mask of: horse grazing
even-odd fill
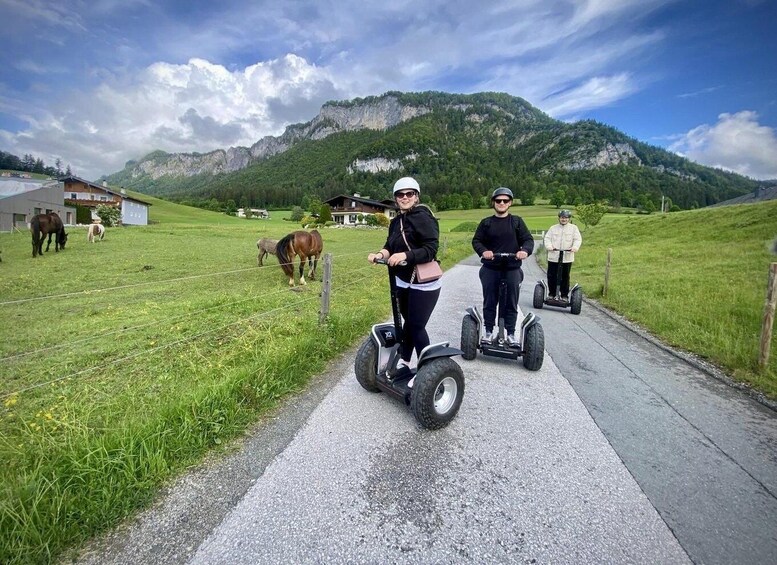
[[[50,213],[48,214],[39,214],[33,217],[30,224],[30,228],[32,233],[32,254],[33,258],[43,254],[42,246],[47,234],[48,236],[48,242],[45,250],[48,251],[51,243],[52,235],[56,235],[55,244],[55,252],[58,252],[60,248],[64,250],[68,235],[64,229],[64,225],[57,213]]]
[[[257,241],[257,246],[259,250],[258,259],[258,265],[263,267],[263,258],[269,254],[276,255],[276,249],[278,241],[266,238],[262,238]]]
[[[87,233],[87,241],[93,243],[96,239],[103,240],[105,233],[105,227],[101,224],[95,224],[97,223],[89,225]]]
[[[295,231],[283,237],[277,244],[277,255],[280,265],[284,272],[289,278],[289,286],[294,287],[294,257],[298,255],[300,259],[299,268],[299,280],[301,285],[306,285],[304,274],[304,265],[307,258],[309,266],[309,278],[314,281],[318,260],[323,249],[323,242],[320,234],[316,229],[310,232],[302,231]]]

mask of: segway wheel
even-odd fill
[[[420,367],[416,373],[411,400],[411,409],[418,423],[426,429],[439,429],[448,425],[458,412],[463,399],[465,384],[463,372],[459,365],[451,359],[446,357],[441,357],[429,361]]]
[[[366,390],[372,392],[379,392],[377,385],[377,346],[372,338],[367,338],[361,345],[357,352],[354,363],[354,369],[357,381]]]
[[[542,367],[544,356],[544,331],[542,326],[538,322],[529,327],[526,332],[525,341],[523,345],[523,353],[522,357],[524,367],[529,370],[536,371]]]
[[[469,315],[465,315],[462,321],[461,332],[461,349],[463,352],[462,357],[466,360],[471,360],[475,359],[477,352],[478,330],[478,322]]]
[[[579,288],[572,291],[570,299],[570,309],[571,313],[575,315],[579,315],[581,311],[582,303],[582,292]]]
[[[537,283],[534,288],[533,303],[533,307],[537,309],[542,309],[544,302],[544,287],[541,283]]]

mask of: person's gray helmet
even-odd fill
[[[569,210],[564,209],[559,211],[558,216],[559,217],[571,218],[572,214],[570,210]]]
[[[506,195],[512,200],[513,199],[513,195],[512,191],[508,188],[504,187],[499,187],[493,191],[491,198],[493,201],[496,197]]]
[[[400,191],[410,189],[414,190],[420,194],[420,187],[418,182],[414,178],[410,177],[403,177],[396,181],[393,187],[393,195]]]

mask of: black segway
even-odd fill
[[[483,317],[477,307],[467,308],[466,313],[462,321],[461,334],[461,348],[463,352],[462,357],[468,361],[475,358],[479,349],[483,355],[514,359],[521,357],[525,368],[532,371],[537,371],[542,367],[544,355],[544,331],[539,318],[532,312],[525,316],[517,333],[519,337],[519,342],[513,345],[507,344],[503,313],[506,308],[507,292],[507,283],[504,273],[500,281],[499,294],[498,317],[498,334],[491,342],[483,338],[484,324]],[[495,253],[494,258],[504,261],[515,260],[515,254],[505,253]]]
[[[577,283],[570,289],[569,300],[562,300],[560,291],[561,275],[560,271],[564,253],[572,250],[559,250],[559,261],[557,264],[557,286],[555,298],[551,299],[549,296],[549,290],[547,280],[542,280],[538,281],[534,288],[533,307],[537,309],[542,309],[543,305],[547,305],[564,308],[569,307],[572,314],[579,315],[581,311],[582,303],[582,290]]]
[[[456,415],[462,402],[465,388],[464,374],[461,368],[451,357],[462,354],[461,350],[449,346],[449,342],[430,344],[421,351],[417,368],[394,371],[400,358],[400,348],[402,327],[394,275],[389,274],[393,316],[394,323],[373,325],[370,335],[358,349],[354,364],[356,379],[365,390],[372,392],[385,392],[402,401],[410,407],[418,423],[426,429],[439,429],[447,425]],[[386,264],[385,260],[377,259],[375,263]],[[412,388],[407,384],[415,377]]]

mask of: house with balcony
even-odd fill
[[[148,209],[152,204],[127,195],[125,190],[116,191],[107,187],[105,182],[101,185],[73,176],[60,179],[64,189],[64,199],[66,204],[84,206],[91,209],[93,218],[96,218],[95,208],[100,205],[108,205],[121,209],[121,222],[125,225],[148,225]]]
[[[365,224],[365,215],[384,215],[390,220],[397,214],[398,210],[396,204],[391,200],[378,201],[362,197],[357,193],[352,195],[341,195],[328,199],[324,203],[330,206],[333,221],[338,224],[347,226]]]

